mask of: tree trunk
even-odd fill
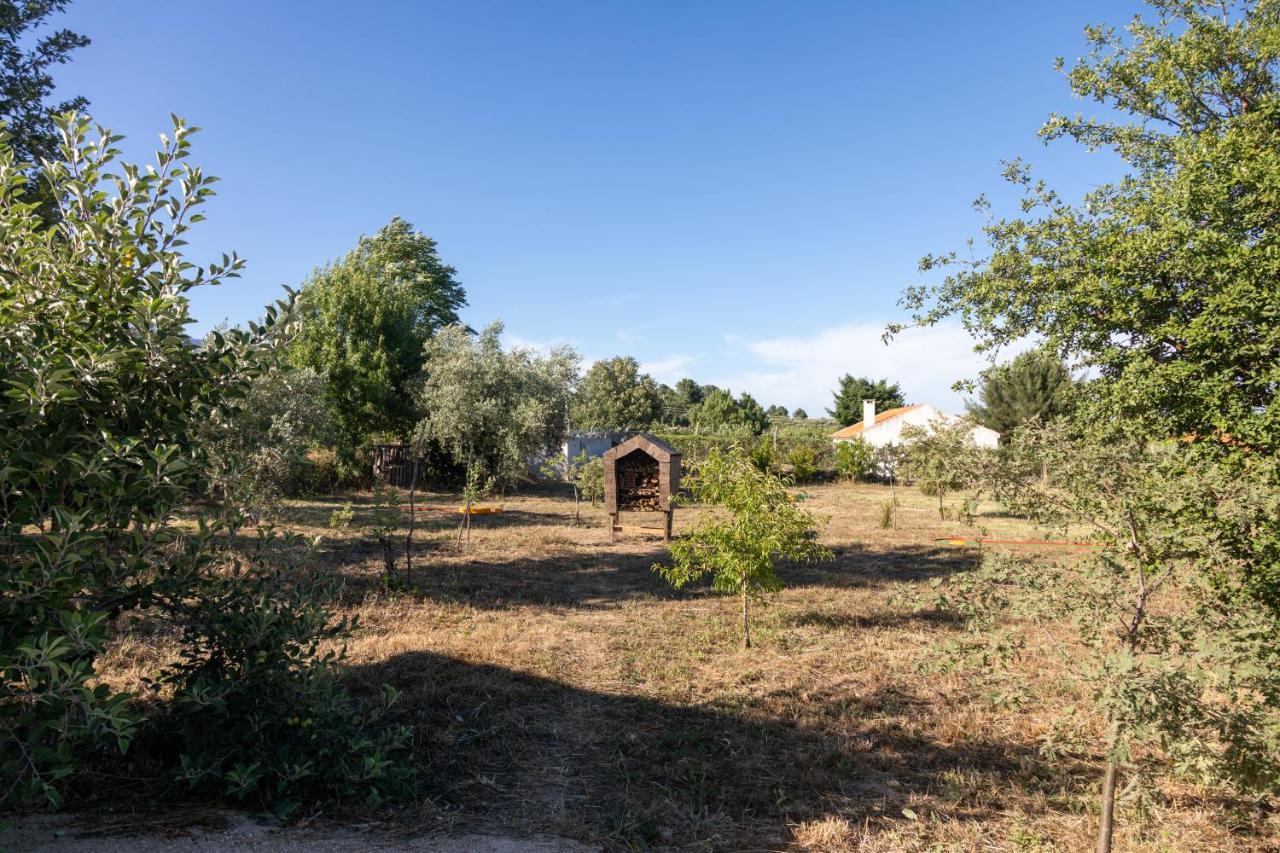
[[[896,513],[898,505],[896,497],[896,483],[893,475],[891,472],[889,479],[890,479],[891,493],[891,499],[893,504],[893,508],[891,514],[891,523],[892,529],[896,530]]]
[[[580,523],[580,493],[576,484],[574,485],[575,511],[575,519],[574,523],[577,527]]]
[[[419,474],[419,462],[416,458],[413,463],[412,475],[409,493],[409,520],[405,543],[406,563],[406,587],[412,586],[412,560],[413,540],[416,518],[415,504],[416,484]]]
[[[1114,818],[1114,805],[1117,782],[1117,767],[1114,760],[1108,759],[1103,783],[1102,800],[1102,808],[1096,844],[1096,853],[1109,853],[1112,849],[1112,841]]]
[[[744,581],[742,585],[741,599],[742,613],[743,647],[751,649],[752,645],[749,626],[749,602],[746,582]]]
[[[1118,766],[1112,754],[1118,740],[1118,726],[1113,726],[1112,734],[1109,740],[1107,757],[1102,789],[1100,821],[1097,834],[1096,853],[1110,853],[1112,846],[1115,798],[1118,778]]]

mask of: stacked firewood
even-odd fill
[[[624,463],[618,466],[617,474],[619,482],[619,506],[634,510],[656,511],[660,509],[660,490],[657,466],[651,465],[628,465]]]

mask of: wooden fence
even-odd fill
[[[375,479],[389,485],[407,489],[413,485],[414,471],[414,458],[410,448],[403,444],[380,444],[373,447],[373,474]]]

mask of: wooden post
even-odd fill
[[[669,509],[664,512],[665,519],[664,528],[664,537],[666,541],[671,541],[672,537],[673,519],[673,510]]]
[[[610,514],[610,542],[617,542],[618,524],[618,514]]]

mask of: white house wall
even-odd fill
[[[858,435],[872,447],[903,443],[902,433],[904,428],[908,426],[927,429],[937,423],[948,424],[960,421],[959,417],[941,411],[932,406],[926,404],[914,407],[895,417],[877,424],[869,429],[865,429]],[[998,446],[999,434],[985,427],[977,426],[971,431],[971,438],[976,446],[984,448],[994,448]]]

